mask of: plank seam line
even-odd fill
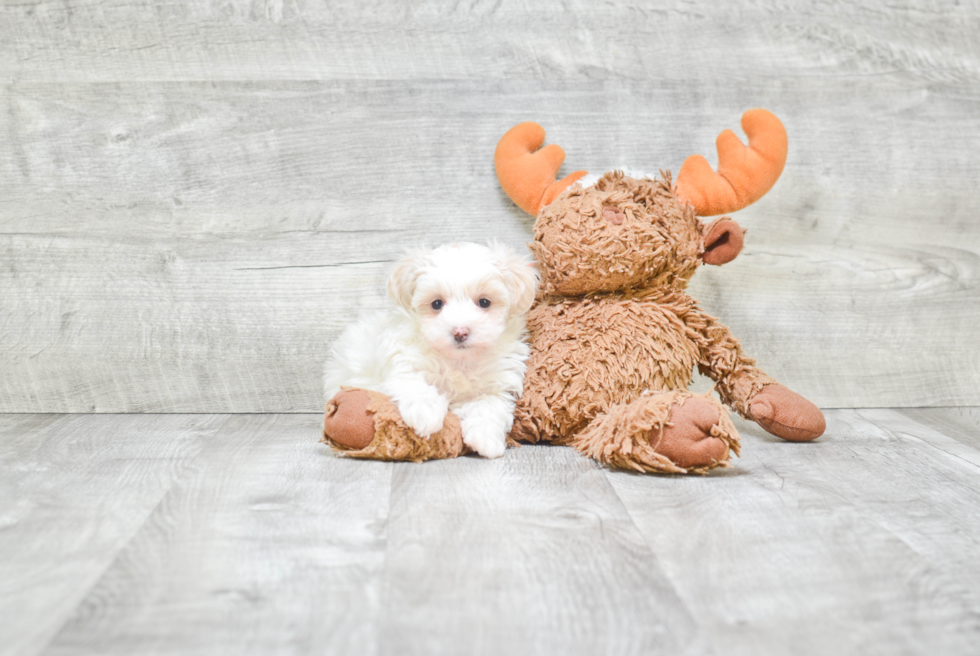
[[[341,263],[327,264],[301,265],[289,265],[262,267],[245,267],[235,268],[236,271],[261,270],[295,269],[312,268],[330,268],[368,264],[375,264],[390,263],[394,260],[376,260],[372,261],[365,261]]]
[[[189,469],[201,457],[205,450],[205,442],[214,438],[230,421],[232,417],[226,417],[225,421],[220,423],[211,434],[202,440],[201,450],[190,459],[182,472],[174,477],[169,485],[162,491],[157,501],[147,512],[142,520],[133,529],[131,533],[116,549],[112,557],[93,579],[91,585],[84,589],[78,596],[78,602],[70,612],[66,614],[64,621],[53,631],[42,647],[37,650],[36,655],[39,656],[49,651],[52,644],[76,616],[81,607],[101,582],[105,576],[117,562],[120,556],[130,545],[164,501],[182,474]],[[91,413],[73,413],[77,414],[93,414]],[[186,414],[184,413],[169,413],[173,414]]]
[[[899,430],[893,429],[862,415],[860,409],[855,413],[864,420],[882,430],[895,437],[909,439],[924,445],[976,470],[980,471],[980,463],[971,460],[961,455],[952,452],[932,442],[911,433]],[[971,448],[945,435],[945,434],[906,415],[901,415],[905,418],[919,426],[925,431],[936,434],[953,441],[967,449]],[[894,409],[885,409],[892,412],[897,411]]]
[[[607,467],[601,465],[595,461],[587,458],[581,454],[577,454],[581,457],[586,459],[593,468],[599,471],[605,484],[613,495],[636,532],[641,542],[654,562],[660,570],[664,581],[669,584],[675,596],[683,605],[690,621],[700,635],[710,642],[710,638],[705,626],[701,623],[700,619],[694,612],[688,601],[663,566],[661,559],[648,540],[627,506],[608,477],[611,470]],[[568,446],[556,446],[560,448],[575,450]],[[633,472],[624,472],[630,475],[641,475]],[[667,477],[676,477],[668,473]],[[641,476],[650,476],[650,474],[644,474]]]

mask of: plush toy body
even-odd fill
[[[606,464],[642,471],[703,472],[727,462],[731,452],[738,453],[738,435],[725,409],[713,398],[694,395],[687,390],[695,366],[717,382],[716,388],[724,404],[781,438],[796,441],[814,439],[824,431],[824,415],[811,403],[760,371],[725,326],[704,312],[684,290],[699,264],[724,264],[734,258],[742,248],[743,232],[729,217],[706,223],[698,217],[734,211],[757,200],[776,182],[786,158],[786,136],[780,121],[764,110],[750,110],[742,119],[750,144],[747,148],[728,130],[718,138],[719,166],[716,174],[699,155],[686,160],[675,187],[668,173],[654,179],[611,172],[583,186],[585,171],[555,181],[565,154],[554,144],[539,150],[545,133],[536,123],[524,123],[510,130],[499,142],[494,161],[502,187],[518,205],[536,217],[533,251],[543,281],[536,304],[527,318],[532,348],[522,396],[517,406],[512,437],[519,441],[565,443]],[[338,428],[331,430],[329,416],[324,433],[332,444],[351,449]],[[443,447],[435,457],[446,457]],[[375,421],[369,412],[364,422]]]

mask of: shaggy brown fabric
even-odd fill
[[[571,296],[636,288],[644,289],[670,287],[682,289],[698,266],[703,244],[700,224],[691,206],[677,202],[672,193],[670,174],[664,172],[664,178],[656,181],[631,179],[617,171],[606,174],[593,187],[586,189],[576,183],[562,196],[541,211],[535,224],[535,240],[529,246],[541,267],[541,294]],[[616,213],[605,208],[619,209],[623,216],[622,222],[609,221],[606,216]]]
[[[374,391],[345,389],[347,393],[354,392],[366,395],[369,401],[365,409],[365,417],[374,425],[374,437],[370,443],[360,448],[350,446],[331,438],[325,429],[322,441],[347,457],[386,460],[421,462],[426,460],[454,458],[468,451],[463,442],[459,419],[453,413],[447,414],[443,429],[426,439],[418,436],[403,421],[397,408],[388,396]],[[327,413],[331,411],[332,400],[327,407]],[[327,417],[325,424],[330,423]]]
[[[646,393],[632,403],[614,405],[571,441],[571,445],[586,455],[609,465],[643,472],[702,473],[719,466],[727,466],[729,451],[739,454],[739,436],[723,407],[713,398],[696,396],[684,389],[660,394]]]
[[[762,389],[778,382],[755,366],[755,360],[749,357],[742,351],[740,343],[723,324],[713,317],[701,311],[688,317],[687,324],[697,336],[696,338],[700,346],[701,359],[698,364],[699,371],[717,382],[716,390],[724,403],[744,418],[749,418],[748,402]]]
[[[646,390],[657,392],[686,389],[691,380],[694,366],[719,383],[716,388],[723,401],[744,417],[748,417],[748,402],[760,389],[776,381],[757,368],[725,326],[701,310],[693,298],[681,291],[651,290],[570,298],[544,298],[529,312],[528,325],[532,339],[524,392],[517,405],[513,437],[529,442],[548,441],[563,443],[615,403],[629,403]]]
[[[581,298],[544,298],[529,312],[528,325],[531,336],[531,355],[528,362],[523,395],[517,404],[513,434],[516,439],[532,442],[549,441],[564,443],[599,415],[618,403],[630,403],[645,390],[662,391],[687,388],[694,368],[700,359],[696,344],[679,315],[693,310],[693,300],[681,293],[668,293],[671,302],[659,303],[665,296],[635,297],[625,293]]]
[[[684,288],[704,257],[706,240],[719,263],[730,261],[740,251],[742,230],[727,217],[707,226],[696,217],[691,206],[676,199],[668,172],[659,180],[638,180],[611,171],[588,190],[577,184],[540,212],[535,227],[535,242],[530,246],[538,261],[544,285],[528,317],[531,346],[523,395],[517,405],[512,436],[521,441],[572,444],[589,455],[614,466],[649,471],[705,471],[727,460],[729,451],[737,453],[738,439],[726,412],[719,411],[717,423],[705,428],[691,418],[675,452],[663,440],[652,446],[649,438],[651,427],[663,428],[673,405],[691,397],[687,390],[694,367],[717,382],[716,389],[722,401],[743,417],[751,419],[750,403],[764,388],[778,384],[758,368],[725,326],[702,310]],[[798,413],[755,405],[774,419],[761,425],[768,429],[783,416],[790,424],[774,434],[795,436],[793,422],[802,418],[810,424],[795,428],[805,432],[816,423]],[[683,406],[685,414],[700,406],[701,420],[707,410],[704,400]],[[716,434],[717,440],[693,446],[701,434]],[[723,231],[730,232],[728,239],[718,242]]]

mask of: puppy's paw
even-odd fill
[[[464,427],[462,442],[482,456],[490,459],[497,458],[503,455],[506,449],[506,433],[499,431],[487,426],[471,426],[468,430]]]
[[[397,405],[403,420],[417,435],[426,439],[443,428],[444,420],[448,410],[448,403],[441,395],[434,398],[414,397],[400,400]]]

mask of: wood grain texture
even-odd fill
[[[152,2],[71,0],[60,2],[22,2],[6,4],[0,11],[0,34],[7,45],[0,54],[0,68],[10,80],[77,81],[270,80],[381,79],[386,80],[544,78],[647,79],[652,72],[682,82],[710,77],[736,84],[770,75],[786,80],[814,73],[908,73],[932,80],[965,82],[980,80],[980,55],[971,36],[980,31],[977,2],[949,0],[893,2],[885,10],[873,3],[775,1],[724,3],[684,0],[654,4],[637,0],[609,3],[569,0],[560,3],[519,0],[479,0],[465,3],[428,0],[410,3],[346,0],[323,3],[300,0],[240,0]]]
[[[568,448],[540,446],[509,450],[501,461],[467,458],[416,465],[344,460],[316,443],[319,415],[135,416],[0,415],[0,654],[131,654],[354,653],[367,655],[489,653],[594,654],[914,654],[973,655],[980,640],[980,512],[980,450],[934,426],[947,424],[964,435],[978,408],[928,411],[932,424],[912,410],[831,410],[826,436],[808,445],[779,442],[742,421],[744,457],[705,477],[649,476],[604,470]]]
[[[980,410],[976,407],[962,407],[958,408],[912,408],[900,410],[900,414],[947,437],[963,443],[972,450],[980,453]]]
[[[385,614],[380,629],[383,654],[596,654],[684,654],[707,653],[696,623],[679,600],[597,465],[569,449],[527,445],[494,462],[472,457],[417,466],[398,465],[394,474],[385,571]]]
[[[940,451],[946,456],[970,465],[980,468],[980,428],[974,427],[962,430],[959,425],[965,417],[950,416],[946,413],[940,414],[934,421],[914,420],[915,414],[888,409],[865,409],[860,411],[860,416],[895,434],[923,442]]]
[[[974,558],[980,539],[977,478],[980,466],[933,446],[941,438],[893,411],[839,411],[830,411],[825,438],[803,445],[782,442],[741,421],[744,455],[732,469],[707,478],[655,478],[608,472],[609,480],[658,557],[682,599],[710,635],[717,650],[732,654],[780,653],[789,644],[797,654],[857,653],[972,654],[980,637],[980,571]]]
[[[377,654],[382,572],[385,560],[385,532],[390,496],[391,464],[337,459],[318,442],[316,415],[241,415],[232,417],[156,507],[137,536],[122,551],[45,650],[44,654],[267,654],[310,653]]]
[[[206,415],[123,416],[0,415],[0,626],[0,654],[14,656],[38,653],[59,629],[152,512],[165,493],[226,418]]]
[[[566,168],[678,168],[685,155],[700,151],[712,161],[714,137],[750,106],[767,106],[783,119],[790,133],[790,156],[782,179],[765,199],[735,216],[750,231],[744,255],[727,267],[699,272],[692,291],[737,334],[768,372],[825,407],[942,406],[980,403],[980,351],[975,346],[980,304],[980,171],[974,136],[980,129],[980,55],[974,43],[980,20],[977,2],[873,4],[740,2],[727,5],[569,2],[381,3],[24,2],[0,8],[0,193],[0,411],[84,412],[317,411],[321,407],[319,371],[330,342],[355,312],[382,306],[385,269],[405,244],[498,238],[519,248],[530,236],[531,223],[497,188],[491,161],[496,139],[515,122],[537,119],[569,154]]]

